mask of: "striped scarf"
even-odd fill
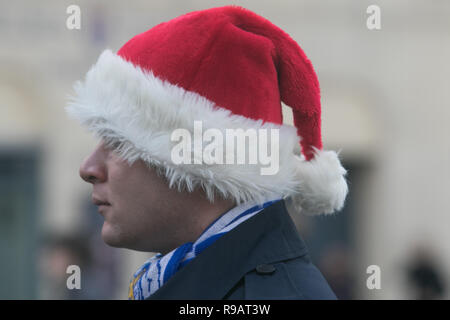
[[[188,242],[173,250],[169,253],[165,255],[159,253],[148,260],[134,274],[130,283],[129,288],[128,299],[133,300],[143,300],[149,297],[168,281],[171,276],[191,261],[205,249],[222,236],[240,224],[258,213],[268,206],[282,199],[277,199],[268,201],[259,206],[252,203],[245,203],[230,210],[218,218],[206,228],[200,236],[194,243]]]

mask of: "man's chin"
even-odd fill
[[[102,238],[105,243],[111,247],[122,248],[126,247],[125,241],[124,241],[123,237],[117,228],[115,228],[108,223],[104,222],[101,233]]]
[[[159,252],[159,251],[149,247],[142,243],[139,238],[135,236],[135,233],[127,233],[122,230],[116,225],[114,225],[106,221],[105,220],[101,231],[102,241],[109,246],[117,248],[123,248],[143,252]]]

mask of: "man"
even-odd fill
[[[299,211],[310,214],[331,213],[342,208],[347,192],[346,173],[335,152],[322,150],[320,119],[321,114],[319,84],[311,63],[297,43],[284,32],[267,20],[246,9],[234,5],[189,13],[160,24],[128,41],[116,54],[106,49],[88,73],[84,82],[79,82],[75,88],[76,95],[68,106],[68,112],[101,138],[95,151],[81,164],[80,175],[84,180],[93,184],[93,200],[105,220],[102,230],[102,238],[108,245],[158,253],[133,274],[129,290],[129,299],[332,299],[336,297],[320,273],[310,261],[306,248],[286,211],[284,200],[289,197]],[[295,127],[282,123],[281,100],[293,109]]]

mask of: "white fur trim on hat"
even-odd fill
[[[345,173],[335,152],[316,150],[316,157],[310,161],[306,161],[303,156],[296,155],[299,149],[299,138],[295,127],[288,125],[279,125],[251,119],[233,114],[228,110],[217,106],[211,101],[194,92],[189,91],[156,77],[152,72],[145,71],[120,57],[109,50],[105,50],[87,74],[84,82],[76,82],[74,95],[65,110],[116,150],[130,164],[139,159],[156,168],[167,180],[170,186],[191,191],[198,187],[203,188],[208,198],[213,202],[216,195],[233,200],[237,203],[248,201],[255,201],[261,203],[266,199],[280,195],[284,197],[291,196],[297,205],[306,213],[329,213],[342,208],[347,192]],[[245,129],[275,128],[279,129],[279,171],[273,175],[261,175],[261,164],[237,164],[174,164],[171,159],[171,150],[175,144],[171,139],[172,130],[183,128],[193,132],[194,121],[202,120],[203,129],[213,128],[221,130],[230,129]]]

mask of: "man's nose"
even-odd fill
[[[107,176],[106,169],[104,162],[98,152],[94,151],[93,153],[84,160],[80,167],[79,172],[80,177],[85,181],[93,184],[103,182],[105,181]]]

